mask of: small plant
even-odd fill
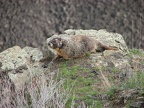
[[[115,67],[116,68],[113,68],[112,72],[115,73],[119,73],[119,69]]]
[[[130,50],[129,50],[131,54],[143,56],[144,54],[144,52],[138,49],[132,49]]]
[[[123,84],[122,83],[122,88],[126,88],[124,89],[131,88],[135,88],[144,89],[144,73],[140,71],[137,71],[133,77],[129,79]]]

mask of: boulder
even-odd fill
[[[9,48],[6,50],[0,53],[1,70],[0,72],[8,73],[8,75],[12,82],[13,82],[17,89],[21,88],[26,82],[27,81],[28,81],[30,77],[29,77],[31,73],[31,76],[33,76],[37,74],[41,71],[44,71],[40,69],[43,69],[38,67],[40,67],[40,63],[38,61],[43,58],[43,54],[42,53],[39,49],[35,48],[29,47],[20,48],[19,46],[15,46],[11,48]]]

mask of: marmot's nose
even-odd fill
[[[50,46],[50,43],[48,43],[48,46]]]

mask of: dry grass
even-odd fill
[[[64,81],[64,80],[57,81],[55,80],[50,76],[49,77],[44,75],[45,74],[41,74],[40,76],[30,79],[29,84],[25,84],[22,89],[18,90],[16,90],[14,86],[10,80],[7,75],[1,76],[0,85],[0,108],[65,108],[65,105],[67,101],[69,98],[69,89],[64,89],[63,85]]]
[[[112,88],[111,87],[111,85],[107,77],[105,77],[105,76],[101,70],[99,68],[100,73],[102,78],[101,78],[104,86],[105,88],[106,89]]]

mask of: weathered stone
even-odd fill
[[[113,63],[116,68],[120,69],[129,68],[130,66],[129,62],[127,61],[129,60],[123,59],[118,59],[116,60],[112,60]]]
[[[123,35],[121,35],[117,33],[112,33],[108,32],[105,30],[81,30],[81,29],[79,30],[69,29],[65,31],[65,34],[55,35],[54,35],[50,38],[48,38],[46,42],[47,44],[50,40],[51,39],[58,36],[61,37],[67,37],[71,35],[86,35],[94,38],[105,45],[110,46],[114,46],[120,49],[121,52],[122,50],[122,53],[128,53],[128,49],[126,44],[122,36]]]
[[[14,46],[14,47],[8,49],[0,53],[0,60],[2,64],[1,68],[4,70],[12,70],[24,65],[29,63],[30,61],[31,58],[33,61],[38,61],[43,58],[43,56],[42,52],[37,49],[38,48],[26,47],[22,49],[18,46]]]
[[[130,108],[144,108],[144,102],[142,101],[138,101],[140,102],[134,102],[130,104]]]
[[[28,56],[31,56],[33,61],[40,61],[43,57],[43,53],[37,48],[27,47],[22,48],[30,55]]]
[[[41,74],[41,72],[44,72],[44,69],[43,69],[38,61],[39,61],[43,58],[43,54],[42,53],[39,49],[30,47],[26,47],[22,49],[18,46],[14,46],[14,47],[8,49],[0,53],[0,61],[2,66],[1,67],[2,70],[4,71],[8,71],[8,74],[11,80],[14,84],[17,89],[20,89],[31,77]]]
[[[121,69],[126,67],[129,66],[128,68],[130,67],[128,61],[124,59],[123,60],[123,56],[127,53],[128,53],[128,49],[122,36],[123,35],[121,35],[117,33],[112,33],[108,32],[105,30],[81,30],[81,29],[79,30],[69,29],[65,31],[65,34],[55,35],[54,35],[50,38],[48,38],[46,43],[48,43],[50,40],[51,39],[58,36],[61,37],[69,37],[71,35],[86,35],[94,38],[100,42],[108,46],[114,46],[120,49],[118,51],[108,50],[107,50],[102,53],[98,53],[90,54],[90,55],[89,59],[90,57],[91,66],[94,67],[105,67],[109,66],[108,63],[112,63],[110,64],[113,65],[118,68]],[[51,52],[50,50],[49,52]]]
[[[115,46],[121,49],[122,50],[127,52],[128,50],[127,46],[122,36],[123,35],[121,35],[117,33],[108,32],[104,29],[98,30],[81,30],[81,29],[79,30],[69,29],[65,31],[66,34],[71,35],[86,35],[91,37],[95,37],[97,40],[106,45],[111,46]]]
[[[0,60],[2,64],[2,67],[0,67],[4,70],[12,70],[18,67],[26,64],[26,59],[25,59],[28,55],[26,51],[22,49],[18,46],[14,46],[14,47],[8,49],[0,53]]]

